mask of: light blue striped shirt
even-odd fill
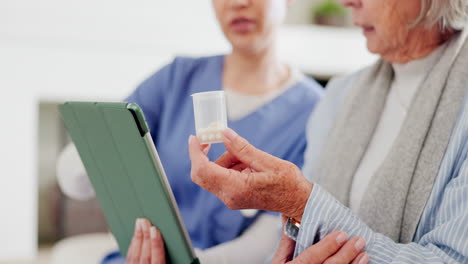
[[[374,232],[346,207],[339,202],[319,185],[315,185],[308,201],[302,220],[301,227],[297,236],[296,242],[295,258],[315,242],[314,239],[320,238],[335,230],[341,230],[347,232],[350,237],[358,236],[364,238],[367,242],[366,252],[370,255],[372,263],[468,263],[468,111],[468,96],[466,96],[464,105],[460,113],[431,193],[420,220],[413,242],[408,244],[402,244],[396,243],[391,239],[379,233]]]

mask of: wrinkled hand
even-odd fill
[[[314,186],[304,178],[299,168],[292,163],[278,158],[257,149],[229,128],[223,132],[223,141],[227,151],[216,162],[210,162],[206,155],[207,145],[201,145],[196,137],[192,136],[189,139],[189,152],[192,163],[191,176],[194,182],[217,196],[231,209],[258,209],[279,212],[300,221],[309,196]]]
[[[364,239],[355,237],[349,240],[346,233],[338,231],[329,234],[320,241],[307,249],[303,253],[293,260],[292,261],[295,245],[295,241],[289,238],[283,233],[281,241],[277,251],[272,261],[272,264],[286,264],[284,263],[295,264],[305,263],[316,264],[322,263],[329,264],[346,264],[350,263],[355,264],[365,264],[369,263],[369,257],[366,253],[362,252],[365,247],[365,243]],[[285,222],[285,217],[283,217],[283,225]]]
[[[135,232],[127,253],[126,264],[165,264],[165,257],[164,242],[161,234],[148,220],[144,219],[137,219],[135,225]]]

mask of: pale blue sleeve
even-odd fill
[[[341,204],[322,188],[316,184],[307,205],[296,242],[295,258],[306,249],[329,233],[338,230],[342,230],[348,233],[350,237],[362,237],[367,241],[367,246],[365,250],[371,257],[371,263],[462,263],[468,261],[468,248],[467,244],[468,238],[468,212],[466,209],[458,215],[454,215],[452,219],[443,225],[433,230],[420,240],[418,243],[400,244],[381,234],[374,232],[347,208]],[[468,175],[467,162],[465,162],[463,174],[466,179]],[[452,190],[447,189],[449,195],[453,195],[453,192],[459,192],[459,187]],[[468,186],[464,186],[464,193],[468,192]],[[465,194],[464,201],[466,206],[468,198]],[[449,248],[447,245],[454,246]]]
[[[451,142],[441,167],[448,167],[445,171],[439,172],[431,194],[418,226],[418,232],[413,242],[408,244],[400,244],[385,236],[372,230],[346,207],[337,200],[319,185],[314,185],[305,209],[302,219],[301,227],[295,235],[293,225],[285,225],[285,232],[296,240],[295,257],[328,234],[334,231],[341,230],[347,232],[350,237],[363,237],[367,243],[366,252],[371,256],[371,263],[468,263],[468,120],[468,106],[465,106],[456,129],[452,135]],[[322,111],[321,115],[313,117],[310,121],[308,135],[308,140],[325,140],[326,136],[320,137],[316,136],[327,133],[319,133],[323,126],[323,118],[327,119],[335,117],[334,107],[339,107],[338,100],[331,99],[327,94],[319,107]],[[309,148],[303,172],[306,177],[313,182],[312,172],[316,161],[320,155],[321,144],[314,144],[317,149]],[[345,91],[340,86],[346,87],[345,81],[332,83],[332,88],[341,92]],[[309,159],[315,159],[312,163]],[[329,124],[327,129],[332,128]]]

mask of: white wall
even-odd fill
[[[34,76],[27,76],[43,81],[37,89],[43,94],[56,94],[54,85],[63,85],[64,94],[82,89],[98,90],[109,89],[117,89],[124,86],[129,89],[156,68],[177,54],[204,54],[208,50],[215,53],[228,50],[227,44],[219,33],[210,4],[210,0],[193,1],[185,0],[137,0],[133,1],[91,0],[72,1],[68,0],[7,0],[6,4],[0,0],[0,38],[4,45],[10,45],[22,50],[22,57],[28,61],[24,66]],[[118,83],[112,82],[112,76],[119,75],[134,76],[133,72],[138,74],[133,82],[123,83],[120,79]],[[85,74],[94,79],[108,80],[108,83],[97,83],[91,86],[76,73]],[[34,72],[34,68],[42,70]]]
[[[62,43],[69,41],[74,46],[86,45],[107,47],[103,44],[122,46],[137,44],[143,41],[149,46],[158,45],[173,45],[172,41],[175,35],[187,39],[198,36],[199,32],[211,32],[217,30],[213,17],[209,0],[194,1],[184,0],[173,0],[169,1],[157,0],[137,0],[131,1],[113,0],[83,0],[79,1],[63,0],[44,0],[40,1],[10,0],[3,0],[0,12],[0,32],[9,36],[32,39],[53,40]],[[202,40],[192,39],[196,43]]]
[[[0,180],[0,258],[10,257],[23,255],[28,256],[35,253],[36,215],[36,197],[37,193],[35,176],[36,170],[36,159],[35,154],[36,144],[33,132],[36,125],[35,110],[35,96],[31,90],[22,88],[19,84],[25,81],[21,73],[21,64],[26,62],[21,58],[19,58],[6,49],[0,48],[0,88],[2,92],[2,109],[0,113],[0,166],[2,174]]]

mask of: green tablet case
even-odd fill
[[[119,103],[67,102],[59,106],[59,110],[66,127],[77,149],[85,167],[109,226],[117,241],[122,255],[126,256],[127,252],[134,230],[136,218],[148,218],[161,232],[165,242],[167,263],[184,264],[199,263],[192,250],[190,239],[181,220],[176,203],[152,140],[142,110],[135,104]]]

